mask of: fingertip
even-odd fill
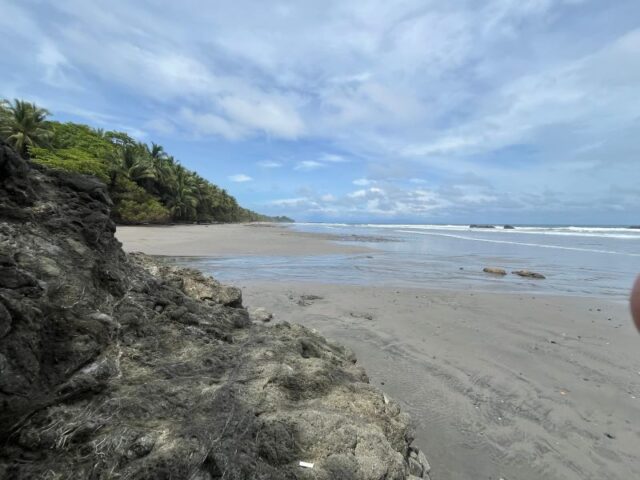
[[[638,276],[633,286],[630,298],[630,306],[632,317],[637,328],[640,332],[640,276]]]

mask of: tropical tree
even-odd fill
[[[191,173],[182,166],[176,165],[175,174],[172,178],[172,182],[169,186],[169,194],[165,196],[165,203],[174,219],[179,220],[191,220],[195,218],[196,210],[198,203],[197,191]]]
[[[174,174],[176,163],[173,157],[169,156],[161,145],[153,143],[151,147],[146,146],[148,159],[149,159],[149,168],[153,176],[146,184],[146,188],[153,191],[156,195],[161,195],[166,188],[166,186],[171,180],[172,175]]]
[[[146,147],[142,144],[118,143],[110,159],[110,163],[111,173],[110,171],[111,186],[115,186],[118,176],[122,175],[137,183],[142,185],[146,181],[154,178],[154,174],[147,154]]]
[[[9,143],[19,152],[23,155],[28,154],[29,147],[43,147],[47,146],[52,136],[51,128],[45,117],[50,114],[46,109],[40,108],[36,104],[27,102],[22,100],[14,99],[13,103],[3,100],[0,104],[0,137]]]
[[[165,151],[161,145],[153,143],[149,145],[137,141],[126,133],[93,128],[87,125],[47,121],[48,112],[32,103],[18,100],[12,102],[0,101],[0,138],[9,142],[23,155],[29,154],[31,161],[54,169],[92,175],[106,182],[114,205],[112,211],[115,221],[122,223],[162,223],[168,221],[217,221],[224,222],[264,220],[269,218],[241,207],[233,196],[196,173],[187,169]]]

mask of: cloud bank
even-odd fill
[[[180,2],[69,1],[52,3],[5,0],[0,25],[1,96],[35,99],[64,118],[126,130],[143,139],[160,139],[177,151],[182,162],[220,183],[255,180],[240,200],[252,208],[310,219],[401,219],[413,221],[520,221],[604,223],[637,223],[640,209],[640,146],[636,139],[640,133],[640,4],[633,0],[601,2],[595,0],[367,1],[280,2],[261,6],[242,0],[217,4],[191,0]]]

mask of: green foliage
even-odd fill
[[[114,150],[114,145],[100,132],[85,125],[70,123],[51,122],[53,137],[51,141],[51,146],[53,149],[76,148],[81,149],[89,153],[95,158],[104,160],[112,154]]]
[[[27,154],[29,147],[38,146],[47,146],[52,135],[50,126],[46,119],[49,114],[47,110],[37,107],[35,104],[16,99],[12,103],[6,100],[0,101],[0,137],[11,145],[19,152],[23,155]]]
[[[106,183],[109,179],[107,164],[97,159],[82,149],[78,148],[67,148],[50,150],[33,146],[30,150],[30,155],[35,162],[45,165],[51,168],[75,172],[88,175],[93,175]]]
[[[150,198],[141,203],[131,200],[123,200],[117,204],[114,210],[114,214],[119,223],[126,224],[142,224],[146,223],[161,224],[168,222],[170,218],[169,212],[159,201],[154,198]]]
[[[24,154],[29,152],[33,160],[48,167],[96,176],[106,183],[115,205],[113,212],[116,221],[123,223],[162,223],[170,221],[194,222],[291,221],[285,217],[271,218],[240,207],[235,198],[195,173],[183,167],[158,144],[147,145],[137,141],[124,132],[98,130],[82,124],[53,122],[45,122],[47,111],[27,102],[15,100],[13,104],[6,101],[0,102],[0,136],[11,143]]]
[[[115,204],[113,211],[114,218],[120,223],[130,224],[143,223],[165,223],[169,221],[171,217],[169,210],[160,203],[159,199],[151,195],[141,187],[131,180],[125,177],[120,177],[112,189],[111,194]]]

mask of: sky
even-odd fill
[[[55,120],[87,123],[95,127],[126,131],[141,141],[160,143],[184,165],[231,192],[242,205],[262,213],[291,216],[299,221],[394,223],[640,224],[640,1],[624,0],[270,1],[206,1],[0,0],[0,97],[29,99],[50,110]]]

